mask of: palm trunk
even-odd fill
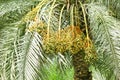
[[[74,73],[74,80],[92,80],[92,75],[90,71],[89,72],[89,67],[87,63],[85,62],[84,57],[81,53],[81,52],[78,53],[73,55],[72,59],[73,59]]]

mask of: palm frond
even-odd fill
[[[16,54],[18,61],[17,60],[17,65],[16,65],[19,71],[19,80],[25,80],[23,79],[30,80],[35,80],[40,79],[40,76],[37,76],[39,72],[39,68],[41,64],[41,61],[45,62],[43,61],[44,59],[44,55],[43,57],[42,51],[41,44],[42,46],[41,41],[41,37],[38,35],[40,34],[34,33],[35,34],[27,33],[24,38],[20,39],[19,40],[17,43],[17,48],[16,52],[17,50]]]
[[[15,27],[11,27],[14,25],[10,25],[0,30],[0,35],[1,33],[0,38],[0,79],[3,80],[15,79],[14,71],[15,72],[13,69],[14,69],[14,63],[15,65],[14,61],[15,57],[14,59],[14,46],[15,38],[14,38],[16,35],[17,28]]]
[[[120,19],[120,13],[119,15],[120,11],[120,0],[91,0],[102,4],[103,4],[109,9],[109,13],[113,16],[119,19]]]
[[[20,20],[27,12],[31,10],[32,7],[30,7],[35,5],[34,1],[23,0],[19,1],[14,0],[10,1],[12,0],[8,1],[5,1],[1,3],[0,4],[0,28],[1,28],[8,24],[13,23]]]
[[[92,71],[92,76],[93,78],[91,79],[96,80],[106,80],[106,77],[105,79],[104,75],[101,74],[100,71],[93,66],[91,66],[90,65],[89,70]]]
[[[68,57],[65,57],[61,54],[55,55],[51,54],[53,55],[51,57],[46,55],[45,54],[42,50],[42,42],[41,38],[39,34],[35,32],[35,33],[31,35],[31,33],[27,33],[24,38],[19,39],[18,43],[17,41],[17,46],[16,55],[18,60],[17,63],[16,67],[18,71],[19,72],[18,77],[19,80],[23,79],[24,80],[24,79],[29,80],[44,80],[49,79],[49,77],[54,73],[49,72],[49,71],[46,74],[46,69],[49,70],[49,68],[53,67],[52,66],[58,70],[59,71],[55,74],[61,74],[61,76],[63,76],[63,74],[67,76],[67,73],[63,72],[67,70],[67,69],[71,69],[70,64],[71,66],[70,60],[71,62],[71,58],[68,54]],[[53,80],[55,76],[57,76],[59,75],[54,75],[53,78]],[[54,62],[54,61],[56,61],[58,62],[55,62],[56,64],[55,66]],[[62,77],[59,76],[61,79]]]
[[[120,46],[119,48],[120,44],[120,22],[116,19],[111,16],[110,17],[107,9],[107,8],[102,5],[100,5],[90,4],[88,10],[89,8],[89,12],[90,24],[91,33],[93,40],[94,44],[95,44],[98,55],[98,63],[96,65],[98,69],[103,73],[101,74],[104,74],[107,80],[114,80],[113,78],[115,75],[116,79],[118,79],[120,74]]]
[[[0,40],[2,44],[1,46],[0,53],[0,64],[1,62],[0,69],[0,79],[3,80],[25,80],[23,79],[30,80],[34,80],[41,79],[40,76],[36,76],[39,74],[39,70],[38,70],[40,66],[38,66],[42,64],[46,61],[43,60],[46,60],[44,56],[41,52],[42,52],[41,45],[41,40],[40,36],[36,33],[35,34],[27,33],[26,34],[26,35],[19,38],[19,39],[13,37],[16,36],[14,32],[13,34],[10,34],[9,37],[12,37],[10,39],[8,38],[9,41],[6,40],[4,44],[2,40]],[[6,35],[5,38],[7,39]],[[7,30],[6,32],[8,32]],[[2,34],[1,36],[3,36]]]
[[[20,80],[22,79],[18,77],[21,76],[22,68],[20,66],[21,61],[22,63],[22,59],[24,54],[20,54],[24,48],[24,46],[20,49],[19,47],[18,49],[18,45],[20,47],[17,42],[18,42],[17,37],[18,37],[20,33],[20,36],[24,34],[25,32],[25,24],[24,24],[20,21],[22,18],[26,13],[28,11],[32,8],[29,8],[35,4],[34,1],[21,1],[11,0],[13,1],[9,0],[11,1],[4,1],[1,3],[0,4],[0,35],[1,33],[0,38],[0,79],[3,80],[13,80],[20,79]],[[18,43],[21,43],[21,45],[24,45],[24,43],[28,43],[25,41],[21,41],[22,40],[26,40],[24,38],[20,40],[21,42]],[[18,29],[20,29],[19,32],[18,31],[17,33]]]

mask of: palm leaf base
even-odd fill
[[[89,67],[87,63],[85,62],[84,57],[81,53],[83,52],[79,52],[79,53],[73,55],[72,59],[73,59],[74,73],[74,80],[92,80],[92,74],[93,73],[89,72]]]

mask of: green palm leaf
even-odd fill
[[[34,3],[34,1],[29,1],[25,0],[27,1],[23,0],[18,1],[14,0],[9,0],[11,1],[4,1],[0,3],[0,28],[1,28],[5,25],[7,25],[11,23],[13,23],[20,20],[26,13],[27,12],[31,10],[31,6],[32,6],[36,5]]]
[[[25,32],[25,25],[27,24],[25,24],[20,21],[22,18],[26,13],[28,11],[32,8],[29,8],[34,5],[35,5],[34,1],[21,1],[11,0],[13,1],[9,0],[11,1],[2,1],[0,4],[0,35],[1,33],[0,38],[0,80],[13,80],[20,79],[20,80],[25,77],[22,76],[21,78],[21,76],[23,72],[23,68],[22,64],[24,64],[23,61],[23,60],[25,56],[25,52],[24,54],[22,53],[24,49],[28,50],[27,47],[28,47],[27,44],[29,40],[27,41],[23,41],[26,40],[31,36],[28,35],[27,39],[25,36],[21,37],[20,38],[23,38],[19,40],[18,41],[19,37],[19,35],[22,36]],[[23,45],[26,44],[26,46]],[[21,46],[22,44],[23,46],[23,47]],[[19,33],[18,31],[19,28]],[[23,48],[20,48],[21,47]]]
[[[111,15],[119,19],[120,19],[120,13],[119,15],[120,11],[120,0],[92,0],[97,2],[103,4],[108,8],[110,13],[111,13]]]
[[[14,30],[18,30],[17,29],[13,27],[14,28],[8,28],[11,26],[9,26],[3,29],[1,29],[0,34],[1,32],[0,38],[1,36],[0,41],[0,78],[1,80],[5,80],[10,79],[10,75],[13,79],[13,76],[16,76],[12,74],[14,74],[14,70],[11,70],[14,68],[13,63],[14,65],[13,59],[14,61],[14,38],[16,31]],[[6,35],[7,33],[7,37]]]
[[[38,35],[40,34],[34,33],[35,34],[27,33],[26,34],[21,40],[20,38],[17,44],[17,48],[16,52],[17,50],[16,54],[18,61],[17,65],[16,65],[19,71],[19,80],[26,80],[24,79],[29,80],[35,80],[40,79],[40,76],[38,76],[39,70],[40,64],[41,66],[40,62],[44,60],[45,60],[43,55],[42,52],[41,44],[42,46],[41,41],[41,37]]]
[[[93,4],[89,5],[89,11],[90,25],[91,23],[90,27],[93,40],[96,47],[96,48],[98,55],[98,63],[96,65],[99,70],[105,75],[107,80],[114,80],[113,77],[114,76],[115,76],[117,80],[118,79],[120,74],[120,46],[120,22],[116,19],[111,16],[109,16],[108,10],[102,5],[97,5]]]

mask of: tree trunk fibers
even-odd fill
[[[87,63],[85,62],[84,57],[82,54],[84,54],[80,52],[76,54],[73,54],[73,58],[72,56],[73,61],[74,71],[74,80],[92,80],[92,74],[93,73],[89,72],[89,67]]]

